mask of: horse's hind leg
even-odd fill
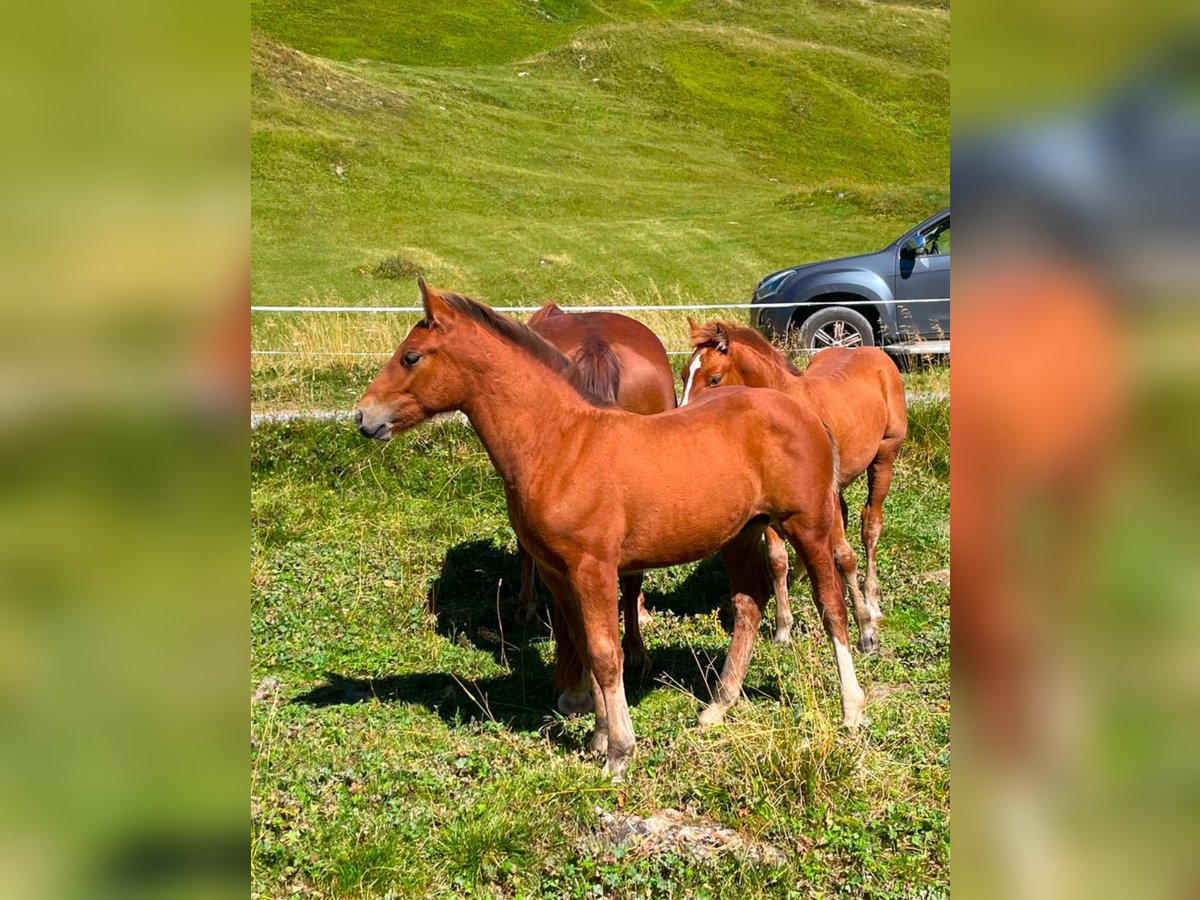
[[[518,540],[517,545],[520,564],[520,583],[518,593],[518,603],[516,616],[518,623],[524,624],[532,619],[537,611],[538,603],[536,583],[536,567],[533,558]]]
[[[721,557],[730,580],[735,619],[734,630],[728,653],[711,702],[701,713],[699,720],[701,727],[721,723],[726,712],[740,697],[743,682],[768,596],[767,578],[760,551],[763,526],[752,526],[745,529],[721,550]]]
[[[645,613],[642,589],[644,573],[638,572],[623,576],[619,580],[622,610],[624,618],[624,631],[622,643],[626,666],[637,673],[643,673],[647,664],[647,657],[640,631]]]
[[[849,593],[860,635],[859,648],[865,652],[872,651],[878,647],[878,639],[876,626],[877,616],[873,615],[859,587],[857,569],[857,556],[845,536],[846,506],[844,499],[839,496],[840,513],[835,511],[832,526],[832,541],[835,564]]]
[[[880,590],[877,577],[876,558],[877,545],[881,536],[883,519],[883,506],[892,482],[894,461],[903,437],[885,439],[876,457],[867,469],[868,487],[868,497],[862,513],[862,538],[866,555],[865,600],[875,626],[882,619]]]
[[[824,626],[833,646],[839,677],[844,727],[853,730],[861,723],[865,697],[858,683],[848,644],[848,624],[842,586],[835,562],[830,530],[803,521],[798,514],[781,523],[783,531],[805,564],[813,589],[813,595]]]
[[[788,571],[788,561],[786,544],[781,536],[772,528],[768,527],[765,532],[767,557],[773,585],[776,604],[776,627],[774,642],[778,644],[790,644],[794,618],[790,608],[787,579]]]
[[[569,623],[570,613],[557,598],[552,605],[550,611],[555,657],[553,678],[555,687],[560,691],[555,707],[565,716],[579,715],[592,711],[594,703],[591,691],[591,677],[583,661],[581,649]],[[577,625],[575,631],[581,630]]]

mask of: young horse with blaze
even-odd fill
[[[713,322],[700,326],[688,318],[694,352],[681,371],[685,386],[682,406],[705,398],[713,388],[737,385],[773,389],[787,393],[816,414],[829,430],[838,448],[840,476],[838,498],[844,527],[848,510],[842,491],[866,471],[869,492],[862,514],[861,534],[867,557],[865,599],[858,585],[855,553],[848,543],[835,549],[839,569],[849,588],[860,632],[860,648],[865,651],[878,647],[878,624],[882,617],[875,555],[882,528],[883,504],[892,483],[894,461],[907,432],[907,413],[903,383],[896,365],[883,351],[872,347],[824,349],[815,355],[804,372],[798,370],[756,330],[726,322]],[[768,551],[777,604],[777,642],[786,642],[793,622],[787,590],[787,552],[780,535],[767,529]]]
[[[832,548],[842,525],[837,510],[834,448],[825,427],[810,410],[780,392],[727,389],[708,402],[647,417],[591,404],[564,377],[570,361],[530,329],[472,300],[428,288],[420,282],[425,318],[410,332],[361,399],[356,412],[360,433],[384,441],[442,412],[464,411],[502,479],[511,525],[549,587],[584,666],[597,717],[590,747],[606,756],[605,771],[620,776],[634,751],[635,739],[625,695],[616,592],[620,574],[692,562],[719,551],[731,582],[735,622],[730,648],[710,705],[700,714],[701,725],[717,724],[738,698],[769,590],[759,545],[768,522],[776,522],[806,566],[838,666],[844,726],[858,727],[865,702],[847,645],[847,617]],[[711,466],[698,490],[693,463],[698,457]]]

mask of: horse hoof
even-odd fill
[[[579,694],[575,694],[565,691],[560,694],[557,703],[558,711],[565,716],[573,716],[591,712],[594,708],[594,700],[590,692],[583,692]]]
[[[701,712],[698,722],[701,728],[706,728],[715,726],[723,723],[726,710],[723,706],[716,704],[711,704]]]
[[[608,736],[606,732],[596,728],[593,732],[589,741],[589,751],[599,755],[607,755],[608,749]],[[608,764],[606,763],[605,769],[608,770]]]
[[[860,712],[857,716],[852,719],[848,717],[843,720],[842,726],[847,732],[852,734],[857,732],[861,728],[865,727],[870,724],[871,719]]]
[[[623,781],[624,773],[628,765],[628,755],[615,757],[609,756],[603,767],[603,773],[609,776],[614,783],[619,783]]]
[[[784,646],[791,644],[791,634],[790,629],[786,631],[777,631],[774,636],[773,641],[774,644]]]
[[[858,700],[853,702],[849,709],[844,709],[844,716],[842,724],[843,728],[847,731],[853,733],[862,725],[866,722],[864,714],[865,704],[865,697],[860,692]]]

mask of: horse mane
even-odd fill
[[[609,406],[604,397],[595,395],[574,376],[572,362],[551,344],[525,325],[511,318],[501,315],[482,303],[455,293],[438,291],[439,296],[454,310],[486,328],[502,339],[527,353],[537,361],[565,379],[587,403],[596,406]]]
[[[531,315],[526,324],[528,327],[532,327],[543,322],[548,319],[566,314],[554,301],[549,301]]]
[[[703,325],[692,337],[692,346],[696,348],[737,342],[747,345],[769,360],[786,369],[789,374],[797,376],[804,374],[790,360],[755,329],[730,322],[714,320]]]

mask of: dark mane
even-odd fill
[[[802,371],[795,366],[785,354],[772,344],[759,332],[753,328],[742,326],[731,326],[730,330],[731,338],[737,341],[753,346],[760,352],[770,358],[776,358],[785,365],[791,375],[803,375]]]
[[[593,395],[584,384],[572,375],[573,363],[555,347],[525,325],[515,320],[497,313],[482,303],[461,295],[440,291],[439,296],[455,310],[488,329],[509,343],[524,351],[553,372],[564,378],[583,399],[596,406],[610,405],[604,398]]]

